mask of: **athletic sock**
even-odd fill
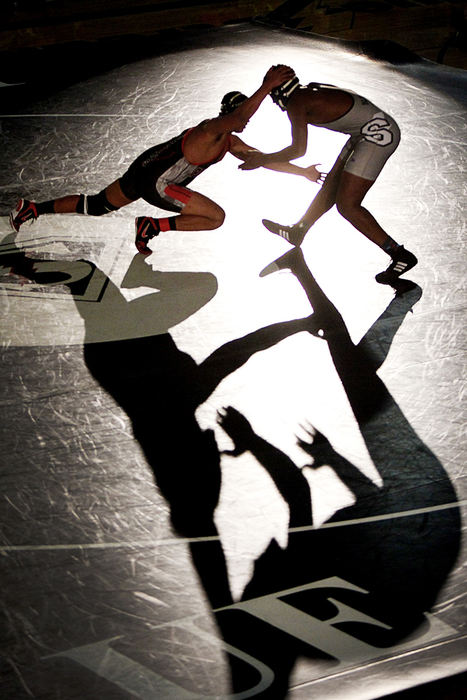
[[[54,206],[55,200],[49,200],[44,202],[36,203],[36,208],[38,216],[44,214],[49,214],[54,213]]]
[[[169,217],[154,219],[155,222],[157,222],[160,232],[165,232],[171,230],[176,230],[176,222],[178,215],[173,217]]]
[[[395,253],[400,247],[400,245],[393,239],[389,236],[387,236],[387,238],[385,242],[381,247],[387,254],[391,255]]]

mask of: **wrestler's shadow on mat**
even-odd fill
[[[300,655],[334,667],[338,662],[355,663],[368,659],[367,646],[384,649],[402,641],[411,633],[423,635],[427,629],[424,613],[432,607],[456,559],[461,531],[457,507],[400,516],[402,512],[456,502],[456,494],[440,462],[413,430],[377,373],[400,326],[422,292],[418,286],[409,284],[392,302],[357,346],[352,342],[342,317],[318,285],[298,249],[287,255],[287,264],[309,298],[313,313],[307,318],[273,324],[223,345],[200,364],[178,349],[169,332],[121,341],[84,342],[84,358],[91,373],[127,413],[160,490],[169,503],[173,526],[179,534],[191,538],[215,537],[190,544],[193,561],[216,617],[221,634],[229,648],[233,691],[245,697],[286,698],[290,674]],[[370,455],[381,476],[382,486],[377,486],[334,450],[328,438],[312,430],[298,443],[312,457],[311,468],[329,465],[355,496],[355,504],[339,511],[323,527],[314,530],[310,490],[304,474],[281,450],[256,435],[249,421],[231,406],[219,413],[219,422],[233,441],[233,456],[249,450],[273,480],[290,510],[290,529],[287,547],[282,550],[274,540],[257,560],[241,603],[297,587],[303,590],[280,594],[280,599],[307,616],[304,623],[308,630],[304,636],[262,616],[233,604],[224,555],[214,521],[221,483],[220,455],[212,430],[202,431],[195,418],[196,408],[208,398],[223,378],[240,367],[254,354],[301,330],[327,341],[330,353]],[[13,254],[11,267],[19,274],[43,283],[55,282],[50,265],[41,274],[41,261],[29,258],[19,251]],[[147,266],[138,254],[133,261],[122,285],[134,286],[142,275],[149,287]],[[112,322],[117,325],[133,308],[109,279],[116,300]],[[314,632],[312,620],[330,621],[335,636]],[[91,304],[76,303],[86,323]],[[334,620],[338,606],[357,611]],[[339,521],[369,519],[356,524],[338,527]],[[395,518],[371,520],[371,517],[397,513]],[[308,584],[333,578],[310,590]],[[158,273],[158,287],[163,287],[163,273]],[[334,652],[334,642],[342,651]]]
[[[336,452],[328,438],[309,426],[307,438],[298,439],[298,444],[312,459],[309,468],[330,466],[356,499],[354,504],[337,511],[321,528],[313,529],[312,503],[308,483],[303,473],[285,453],[256,434],[247,418],[230,406],[219,413],[219,422],[233,441],[232,457],[249,451],[271,477],[289,509],[290,515],[288,545],[282,550],[274,539],[256,562],[253,574],[241,598],[247,602],[282,590],[280,600],[350,636],[337,638],[316,627],[316,644],[299,631],[290,635],[270,626],[267,633],[245,616],[236,620],[230,611],[218,612],[218,623],[231,644],[240,646],[254,657],[260,659],[275,672],[274,682],[260,697],[286,697],[289,674],[299,656],[352,664],[378,657],[378,652],[405,641],[410,635],[420,639],[431,627],[424,613],[430,611],[457,558],[460,538],[460,517],[455,490],[441,463],[415,432],[377,373],[387,355],[394,337],[409,312],[421,296],[421,288],[409,281],[402,281],[393,300],[358,344],[353,343],[342,317],[321,289],[306,264],[300,249],[294,249],[281,259],[281,267],[289,269],[303,288],[314,311],[315,331],[326,342],[369,453],[380,475],[382,484],[376,485],[348,460]],[[315,590],[304,590],[309,583],[324,580]],[[452,504],[448,509],[428,510],[444,504]],[[360,642],[378,648],[369,652]],[[414,515],[409,512],[418,509],[426,511]],[[379,518],[392,513],[397,514],[392,518]],[[343,610],[342,603],[355,611]]]
[[[167,329],[197,310],[214,296],[218,284],[211,273],[159,272],[148,266],[140,254],[135,255],[121,284],[121,288],[154,287],[159,290],[128,302],[118,287],[93,262],[43,259],[26,254],[15,245],[13,236],[8,252],[1,257],[0,264],[19,277],[44,286],[57,285],[68,287],[85,324],[84,359],[91,374],[125,411],[131,422],[133,431],[154,474],[157,486],[169,505],[172,525],[178,534],[186,537],[215,536],[212,542],[190,544],[192,557],[214,608],[232,603],[223,553],[214,520],[221,484],[220,457],[213,429],[201,430],[194,413],[225,377],[240,367],[256,352],[267,349],[288,336],[307,329],[310,323],[308,318],[277,323],[225,344],[199,364],[188,354],[179,349]],[[82,274],[88,270],[96,287],[105,290],[98,304],[83,300],[83,288],[88,283]],[[142,333],[152,328],[158,331],[141,337],[127,335],[132,331]],[[221,575],[211,576],[203,562],[209,563]],[[181,298],[180,288],[188,290]]]

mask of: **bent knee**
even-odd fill
[[[213,230],[218,228],[222,226],[225,220],[226,215],[224,210],[220,206],[216,206],[213,210],[209,218],[211,223],[211,229]]]
[[[360,207],[360,206],[352,202],[350,202],[344,199],[344,200],[337,198],[336,203],[336,207],[339,213],[346,219],[350,221],[354,218],[356,214]]]
[[[120,207],[113,204],[109,201],[106,195],[106,190],[103,190],[95,195],[80,194],[76,208],[77,213],[85,214],[95,216],[101,216],[112,212],[120,208]]]

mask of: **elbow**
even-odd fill
[[[294,159],[302,157],[306,154],[306,149],[307,151],[306,145],[300,145],[295,148],[295,152]]]
[[[288,151],[288,160],[294,160],[299,158],[305,155],[306,153],[306,146],[298,145],[292,145]]]

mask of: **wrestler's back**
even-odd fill
[[[313,84],[299,90],[298,97],[305,101],[306,107],[307,120],[309,124],[323,124],[337,120],[349,111],[355,102],[351,92],[346,91],[330,86],[321,86]]]

